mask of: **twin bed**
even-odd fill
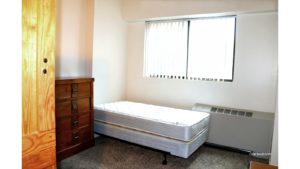
[[[178,157],[187,158],[200,146],[207,140],[208,134],[209,114],[204,112],[200,112],[178,109],[152,105],[125,101],[103,104],[95,107],[94,122],[94,131],[97,133],[113,137],[130,142],[167,152]]]

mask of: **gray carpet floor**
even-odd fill
[[[227,151],[205,146],[202,146],[187,159],[177,157],[170,155],[167,156],[168,161],[168,165],[162,165],[163,156],[161,152],[132,144],[118,140],[103,136],[101,136],[95,139],[95,146],[63,160],[57,164],[57,169],[248,169],[250,160],[263,161],[258,159],[254,159],[248,155]]]

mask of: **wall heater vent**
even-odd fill
[[[235,115],[248,117],[252,117],[253,113],[254,112],[249,111],[245,111],[232,109],[227,108],[217,107],[213,106],[213,108],[212,106],[210,112],[215,113],[222,113],[228,115]]]
[[[250,110],[246,110],[234,108],[196,103],[191,110],[197,111],[206,112],[210,113],[209,135],[207,142],[219,145],[241,149],[246,150],[251,152],[264,153],[270,153],[271,149],[272,137],[273,133],[274,113],[262,112]]]

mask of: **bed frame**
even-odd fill
[[[208,138],[209,114],[199,114],[192,111],[189,116],[186,115],[190,113],[185,110],[176,109],[165,107],[132,102],[125,101],[109,103],[94,107],[94,132],[122,140],[158,150],[164,152],[164,157],[163,164],[167,163],[166,158],[166,154],[169,153],[172,155],[184,158],[187,158],[201,146]],[[177,115],[169,121],[167,121],[171,115]],[[164,117],[160,115],[160,111],[165,111]],[[177,133],[179,132],[184,132],[183,136]],[[188,129],[185,125],[191,125]],[[181,119],[186,116],[187,116],[187,119]],[[154,116],[149,117],[149,113]]]

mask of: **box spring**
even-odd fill
[[[152,148],[163,151],[168,152],[173,155],[184,158],[188,158],[191,154],[207,140],[208,134],[208,130],[209,129],[205,128],[201,131],[191,140],[187,142],[173,139],[140,131],[122,127],[120,126],[109,124],[97,121],[95,121],[94,127],[94,131],[97,133],[113,137],[119,139],[134,143]]]

